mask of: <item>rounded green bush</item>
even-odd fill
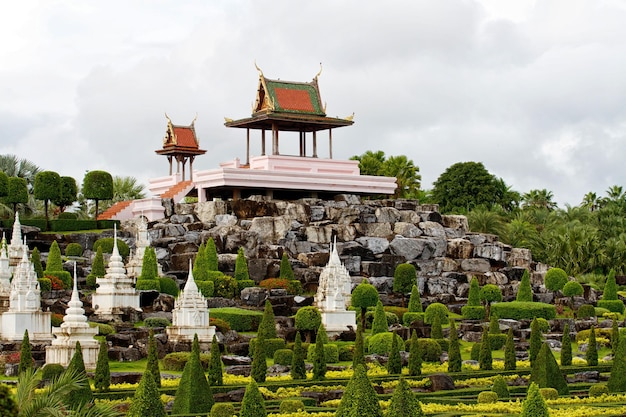
[[[546,400],[555,400],[559,398],[559,394],[557,390],[554,388],[540,388],[540,393],[542,397]]]
[[[550,332],[551,328],[550,324],[546,319],[542,318],[537,318],[537,321],[539,329],[542,333],[546,333]]]
[[[497,402],[498,398],[498,394],[492,391],[483,391],[478,394],[477,401],[480,404],[484,404],[493,403]]]
[[[354,346],[338,345],[338,353],[339,361],[353,361],[354,355]]]
[[[596,317],[596,309],[593,305],[589,304],[585,304],[580,306],[576,314],[577,318],[581,319],[586,318]]]
[[[232,417],[236,414],[234,406],[230,403],[224,403],[220,402],[214,404],[211,409],[210,413],[210,417]]]
[[[290,399],[285,399],[281,401],[279,408],[279,412],[282,414],[297,413],[297,412],[305,410],[305,406],[302,400]]]
[[[142,280],[141,279],[136,281],[136,289],[139,291],[146,291],[155,290],[160,292],[160,284],[159,280],[150,280],[146,279]]]
[[[554,292],[561,290],[568,281],[568,275],[563,269],[559,268],[550,268],[547,272],[544,279],[544,284],[547,289]]]
[[[417,280],[417,274],[415,266],[411,264],[406,263],[402,263],[397,266],[394,273],[393,290],[395,292],[403,293],[405,294],[411,292],[412,286],[416,284]]]
[[[265,352],[265,356],[269,358],[269,357],[273,357],[274,353],[278,350],[286,348],[286,344],[284,339],[280,338],[270,338],[265,340],[264,346]],[[256,350],[256,344],[258,339],[254,338],[249,341],[249,356],[253,357],[254,353]]]
[[[597,397],[601,396],[605,394],[609,394],[609,390],[607,384],[603,383],[599,383],[591,386],[588,392],[588,396],[591,397]]]
[[[169,277],[159,277],[160,290],[162,293],[177,297],[179,293],[179,288],[177,282],[173,279]]]
[[[234,298],[238,291],[238,286],[237,282],[233,277],[226,275],[222,275],[215,278],[213,282],[214,286],[213,296],[216,297],[230,298]]]
[[[57,219],[66,220],[76,220],[78,219],[78,215],[76,213],[70,212],[61,212],[57,217]]]
[[[405,312],[403,316],[403,324],[408,327],[410,327],[412,323],[416,321],[420,322],[424,322],[424,313],[422,312]]]
[[[190,357],[191,352],[175,352],[167,354],[164,358],[162,362],[164,370],[171,371],[182,371]],[[210,354],[201,353],[200,358],[202,366],[205,371],[208,369],[208,365],[210,360]]]
[[[369,337],[364,341],[367,346],[367,351],[371,354],[388,355],[391,349],[392,339],[394,333],[390,332],[382,332]],[[400,336],[396,334],[396,338],[399,346],[404,346],[405,344],[404,340]]]
[[[481,344],[480,342],[476,342],[472,347],[470,353],[470,359],[474,361],[479,361],[480,356]]]
[[[290,366],[292,361],[293,355],[293,351],[290,349],[279,349],[274,352],[273,359],[275,364]]]
[[[159,327],[166,327],[171,325],[170,321],[168,319],[160,317],[151,317],[144,320],[144,324],[145,326],[150,328]]]
[[[97,327],[98,329],[98,335],[101,336],[106,336],[110,334],[114,334],[115,332],[115,328],[109,324],[101,323],[89,322],[90,327]]]
[[[492,350],[498,350],[503,348],[506,342],[507,336],[506,334],[489,334],[488,336],[490,344]]]
[[[293,295],[301,295],[303,291],[302,283],[299,280],[295,279],[293,280],[289,280],[287,290],[288,294]]]
[[[91,274],[86,277],[86,286],[91,289],[96,289],[97,284],[96,279],[97,281],[97,277]]]
[[[439,316],[442,325],[449,324],[449,320],[448,316],[449,312],[448,307],[441,303],[431,303],[426,309],[424,313],[425,321],[426,324],[432,324],[435,316]]]
[[[63,373],[66,369],[60,364],[50,363],[43,366],[42,371],[41,378],[44,380],[51,380],[57,377]]]
[[[39,279],[38,280],[41,293],[42,292],[44,292],[51,291],[52,287],[51,280],[48,278],[41,278]]]
[[[83,247],[78,243],[70,243],[66,246],[65,251],[65,255],[68,256],[80,257],[83,253]]]
[[[209,280],[210,281],[197,281],[196,284],[199,290],[203,296],[208,298],[213,296],[214,292],[214,284],[213,282]]]
[[[461,308],[461,313],[464,318],[470,320],[481,320],[485,319],[486,312],[485,307],[481,306],[474,306],[466,305]]]
[[[244,289],[249,287],[253,287],[256,285],[255,281],[248,279],[246,280],[240,280],[236,282],[237,284],[238,291],[240,292]]]
[[[313,306],[308,306],[304,307],[301,307],[297,312],[295,316],[295,325],[296,329],[301,330],[317,330],[321,323],[321,315],[317,307]]]
[[[325,359],[326,363],[335,363],[339,362],[339,351],[337,345],[331,344],[324,344],[324,351]],[[315,344],[310,344],[307,349],[307,361],[314,362],[315,348]]]
[[[107,238],[101,238],[96,241],[93,246],[93,251],[96,252],[99,246],[103,253],[107,253],[111,254],[113,250],[113,240],[112,236]],[[122,240],[118,238],[117,241],[118,249],[119,253],[123,258],[127,258],[130,252],[128,245]]]

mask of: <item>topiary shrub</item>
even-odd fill
[[[559,291],[563,289],[564,285],[568,282],[568,275],[563,269],[559,268],[550,268],[547,272],[544,279],[544,284],[547,289],[553,292]]]
[[[177,297],[179,293],[179,288],[177,282],[173,279],[169,277],[159,277],[160,290],[161,292],[172,296]]]
[[[143,279],[141,280],[137,280],[136,285],[136,289],[139,291],[146,291],[155,290],[160,292],[160,281],[156,279],[154,280]]]
[[[474,306],[466,305],[461,308],[461,313],[464,318],[470,320],[481,320],[485,318],[486,312],[485,307],[481,306]]]
[[[480,404],[484,404],[493,403],[497,402],[498,398],[498,394],[492,391],[483,391],[478,394],[477,401]]]
[[[41,378],[44,380],[51,380],[57,377],[63,373],[66,369],[60,364],[50,363],[43,366],[42,371]]]
[[[210,417],[232,417],[236,414],[234,406],[230,403],[225,403],[219,402],[221,403],[215,403],[212,407],[210,413]]]
[[[308,306],[299,308],[295,316],[295,327],[299,330],[303,330],[316,331],[319,327],[321,323],[321,315],[318,309],[314,306]]]
[[[171,325],[171,323],[168,319],[160,317],[151,317],[144,320],[144,324],[145,326],[150,328],[161,327],[166,327]]]
[[[238,291],[237,281],[233,277],[226,275],[222,275],[215,278],[213,282],[214,284],[214,291],[213,293],[215,297],[234,298]]]
[[[446,325],[449,324],[449,320],[448,316],[449,312],[448,307],[441,303],[431,303],[426,309],[424,313],[425,323],[428,324],[432,324],[435,316],[439,317],[442,325]]]
[[[424,322],[424,313],[422,312],[406,312],[403,316],[403,324],[408,327],[410,327],[413,322]]]
[[[339,361],[352,361],[354,357],[354,346],[338,345],[338,351]]]
[[[470,359],[474,361],[479,361],[480,356],[481,344],[480,342],[476,342],[472,347],[470,353]]]
[[[413,285],[412,290],[411,288],[411,293],[408,306],[408,311],[411,312],[423,312],[423,307],[421,303],[421,299],[419,291],[417,285]]]
[[[441,345],[435,340],[428,338],[424,338],[422,339],[418,339],[419,350],[422,361],[429,362],[439,362],[442,351]],[[410,352],[410,340],[405,342],[405,350]]]
[[[551,388],[547,387],[549,388],[540,388],[539,391],[542,397],[546,400],[555,400],[559,398],[559,394],[557,390],[555,388]]]
[[[285,279],[290,280],[294,280],[295,278],[294,273],[286,253],[284,251],[281,258],[279,277]]]
[[[77,213],[71,212],[62,212],[58,214],[57,219],[66,220],[76,220],[79,218],[78,217]]]
[[[590,304],[583,304],[585,305],[581,305],[576,313],[576,317],[580,319],[595,317],[596,317],[596,310],[594,306]]]
[[[537,319],[537,324],[538,328],[542,333],[546,333],[550,332],[551,328],[550,323],[545,319],[540,317],[538,318]]]
[[[394,314],[397,318],[397,321],[394,323],[389,322],[389,320],[391,316],[387,316],[388,321],[390,325],[393,324],[402,323],[403,317],[406,312],[408,312],[408,308],[392,306],[384,306],[384,310],[385,312]]]
[[[339,362],[339,351],[337,345],[333,344],[324,344],[324,355],[326,363],[335,363]],[[315,344],[310,344],[307,349],[307,361],[312,362],[314,361],[315,349]]]
[[[490,347],[491,345],[491,350],[498,350],[503,348],[506,342],[507,336],[506,334],[489,334],[488,336]]]
[[[209,280],[205,281],[196,281],[196,284],[201,294],[206,298],[213,297],[214,293],[214,282]]]
[[[286,344],[284,339],[280,338],[272,338],[268,339],[264,339],[264,347],[266,359],[268,357],[273,357],[274,353],[278,350],[286,348]],[[256,352],[256,345],[258,341],[258,338],[254,338],[249,341],[249,356],[254,358],[254,352]]]
[[[215,326],[217,331],[218,331],[224,334],[231,330],[229,323],[224,320],[218,318],[210,317],[209,320],[209,325],[211,326]]]
[[[417,279],[417,275],[416,268],[412,264],[406,263],[402,263],[397,266],[394,273],[393,287],[393,291],[405,294],[411,291],[412,287],[416,283]]]
[[[491,307],[491,315],[499,319],[512,319],[519,320],[524,319],[543,318],[548,320],[556,318],[556,310],[554,305],[538,302],[528,302],[514,301],[512,302],[503,302],[495,304]]]
[[[289,280],[282,278],[269,278],[261,281],[259,284],[260,287],[268,289],[283,289],[287,290],[287,289],[289,285]]]
[[[290,280],[289,283],[287,290],[288,294],[295,295],[301,295],[303,291],[302,283],[298,280],[294,280]]]
[[[598,383],[593,385],[589,388],[588,395],[590,397],[597,397],[601,396],[605,394],[609,394],[609,390],[607,384],[603,383]]]
[[[237,289],[240,294],[243,289],[256,286],[256,284],[254,280],[247,279],[249,280],[241,280],[237,281]]]
[[[274,364],[289,366],[290,366],[293,359],[293,351],[290,349],[279,349],[275,351],[273,356]]]
[[[60,289],[68,289],[73,287],[73,281],[70,273],[66,271],[45,271],[45,278],[51,279],[52,290]],[[59,281],[62,288],[58,288],[58,284],[55,283],[55,279]]]
[[[611,312],[620,313],[620,314],[624,312],[624,303],[620,300],[599,300],[598,299],[597,304],[599,308],[604,308]]]
[[[78,243],[70,243],[66,246],[65,251],[65,255],[67,256],[71,256],[78,257],[82,256],[84,250],[82,246]]]
[[[302,400],[292,399],[286,399],[281,401],[279,408],[279,413],[283,414],[295,413],[306,410],[304,404]]]
[[[365,343],[367,347],[367,351],[371,354],[388,355],[391,349],[392,339],[394,335],[392,332],[382,332],[366,338]],[[395,335],[398,340],[399,346],[404,346],[404,341],[399,335]],[[433,342],[439,346],[434,340]]]
[[[46,292],[51,291],[52,287],[51,280],[48,278],[44,278],[46,277],[38,279],[40,290],[42,292]]]
[[[101,238],[96,241],[93,246],[93,251],[97,251],[101,247],[102,252],[111,254],[113,250],[114,243],[112,237],[105,238]],[[123,258],[127,258],[130,252],[128,245],[122,240],[118,238],[117,243],[119,253]]]
[[[497,375],[494,379],[493,385],[492,387],[492,391],[497,394],[498,399],[506,399],[510,398],[510,393],[508,389],[508,386],[505,379],[501,375]]]
[[[115,333],[115,329],[114,327],[110,325],[105,323],[101,323],[89,322],[90,327],[97,327],[98,329],[98,335],[101,336],[106,336],[110,334],[114,334]]]
[[[170,371],[182,371],[189,359],[191,354],[190,352],[174,352],[166,355],[162,360],[163,370]],[[210,354],[200,353],[200,360],[202,367],[205,371],[208,369],[210,358]]]
[[[55,327],[59,327],[63,322],[63,318],[64,316],[62,314],[54,313],[51,316],[51,325]]]
[[[262,313],[258,311],[249,310],[231,307],[227,307],[223,308],[215,308],[211,309],[210,314],[213,318],[221,319],[227,322],[232,330],[240,332],[245,332],[256,331],[262,318]]]

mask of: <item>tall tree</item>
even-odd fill
[[[363,329],[360,323],[357,323],[356,337],[355,340],[353,360],[353,368],[360,364],[365,366],[364,347],[364,340]]]
[[[22,341],[21,345],[20,356],[20,361],[18,367],[18,375],[28,370],[33,369],[34,361],[32,355],[31,345],[29,339],[29,335],[28,330],[25,330]]]
[[[529,350],[529,357],[531,365],[533,365],[541,347],[543,342],[543,337],[539,322],[535,317],[531,323],[531,328]]]
[[[421,375],[422,359],[422,355],[418,338],[415,330],[413,330],[410,342],[409,361],[408,365],[409,375],[412,376],[417,376]]]
[[[158,353],[156,341],[153,330],[150,329],[148,341],[147,369],[153,376],[156,384],[159,389],[161,386],[161,377],[158,358]]]
[[[80,342],[77,341],[75,347],[75,351],[68,366],[65,371],[68,373],[76,373],[79,377],[79,388],[74,390],[69,393],[67,401],[71,408],[78,409],[87,405],[93,403],[93,396],[86,371]]]
[[[239,417],[264,417],[268,415],[265,408],[265,402],[262,395],[259,390],[256,381],[252,380],[246,387],[240,410]]]
[[[104,200],[110,200],[114,197],[113,182],[113,178],[107,171],[87,171],[83,180],[82,193],[85,198],[94,200],[95,204],[95,220],[98,216],[99,201]]]
[[[378,402],[378,397],[370,381],[367,376],[366,368],[362,365],[357,365],[351,378],[345,390],[334,417],[350,417],[354,416],[367,417],[383,417],[382,411]]]
[[[386,417],[423,417],[424,415],[419,401],[412,391],[405,379],[401,377],[391,399],[387,412]]]
[[[598,352],[597,348],[596,337],[595,326],[591,326],[590,333],[588,341],[588,347],[586,353],[586,360],[588,366],[598,366]]]
[[[139,385],[136,390],[130,406],[126,415],[128,417],[166,417],[165,407],[161,401],[159,391],[153,376],[149,370],[146,370],[142,376]]]
[[[46,222],[49,223],[48,208],[49,202],[59,198],[61,191],[61,178],[58,173],[51,171],[42,171],[35,175],[34,188],[34,197],[39,200],[43,200],[44,202]]]
[[[216,335],[214,333],[211,345],[209,366],[207,374],[208,374],[208,382],[210,386],[219,386],[223,385],[223,364],[221,358],[221,354],[219,344],[218,344]]]
[[[572,363],[572,346],[570,332],[570,328],[569,323],[566,323],[563,330],[562,340],[561,347],[561,366],[570,366]]]
[[[292,359],[291,370],[290,372],[292,380],[306,380],[305,355],[304,350],[302,344],[300,332],[297,331],[294,346],[294,351]],[[359,336],[357,331],[357,337]],[[356,353],[356,347],[355,349],[355,355]]]
[[[504,370],[516,370],[516,354],[514,338],[513,333],[513,329],[509,328],[507,335],[507,338],[505,343],[505,347]]]
[[[375,306],[379,300],[378,290],[364,278],[363,280],[352,292],[351,302],[353,307],[360,309],[361,323],[362,328],[365,329],[365,314],[368,307]]]
[[[313,380],[323,380],[326,374],[327,368],[323,338],[317,336],[316,340],[313,358]]]
[[[17,177],[9,177],[8,179],[7,196],[2,198],[4,202],[13,206],[13,213],[17,212],[18,208],[18,204],[24,204],[28,203],[29,196],[28,192],[28,188],[26,179]]]
[[[442,212],[460,211],[465,212],[469,211],[481,205],[489,208],[498,203],[496,181],[495,177],[489,173],[482,163],[478,162],[459,162],[447,168],[445,172],[440,175],[434,184],[433,191],[433,198],[440,206]]]
[[[360,173],[363,175],[367,175],[378,176],[382,175],[383,167],[386,157],[383,151],[375,151],[368,150],[363,154],[359,156],[356,155],[349,158],[352,160],[359,160],[359,165]]]
[[[456,326],[454,320],[451,320],[450,323],[449,343],[448,354],[448,372],[460,372],[462,369],[462,360],[460,348],[460,343],[458,338],[458,334]]]
[[[382,171],[384,176],[396,177],[397,188],[394,193],[394,198],[409,198],[414,197],[420,188],[421,176],[419,173],[419,168],[403,154],[398,156],[390,156],[383,164]]]
[[[40,171],[40,168],[35,164],[27,159],[19,158],[17,156],[9,154],[0,155],[0,171],[4,172],[9,177],[17,177],[25,179],[29,188],[32,188],[36,174]]]
[[[391,334],[393,335],[392,339],[392,343],[390,351],[388,358],[387,369],[389,374],[393,375],[394,374],[401,374],[402,370],[402,361],[399,350],[398,342],[395,331]]]
[[[546,210],[550,211],[557,208],[557,204],[553,200],[554,197],[552,192],[545,189],[532,189],[527,193],[523,194],[522,199],[523,202],[522,207],[525,208],[530,208]]]
[[[58,206],[61,212],[65,211],[65,207],[72,205],[77,199],[78,188],[76,182],[76,181],[73,177],[65,176],[60,176],[60,189],[59,196],[56,198],[51,200],[54,204]]]
[[[97,359],[96,368],[94,374],[94,385],[95,389],[101,392],[108,391],[111,383],[111,379],[109,362],[108,357],[108,348],[106,340],[104,338],[100,340],[99,350]]]

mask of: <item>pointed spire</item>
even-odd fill
[[[88,327],[87,320],[83,306],[83,304],[80,300],[77,285],[77,281],[76,262],[74,262],[73,287],[71,298],[68,304],[68,308],[66,309],[66,313],[63,319],[62,327]]]
[[[183,291],[187,292],[189,291],[198,292],[198,290],[192,270],[192,262],[190,257],[189,262],[189,269],[188,278]]]
[[[330,256],[328,265],[341,265],[341,262],[337,251],[337,247],[336,236],[335,236],[332,243],[331,244],[331,254]]]
[[[117,242],[117,234],[116,223],[114,223],[114,244],[112,254],[115,255],[119,256],[119,252]]]

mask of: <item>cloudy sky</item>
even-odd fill
[[[513,0],[309,1],[277,0],[269,2],[239,0],[63,1],[27,1],[4,4],[0,39],[0,154],[16,154],[44,168],[75,177],[80,184],[86,170],[105,169],[114,175],[133,176],[147,184],[147,179],[168,174],[167,160],[153,151],[161,147],[166,126],[165,111],[175,124],[188,124],[197,115],[196,129],[206,154],[196,160],[195,169],[208,169],[236,157],[245,158],[245,131],[223,127],[224,117],[236,119],[249,116],[259,78],[254,66],[255,60],[267,77],[309,82],[324,64],[319,87],[329,115],[343,117],[355,112],[355,125],[334,132],[334,158],[345,158],[371,150],[382,150],[388,155],[406,154],[420,168],[424,188],[431,188],[434,180],[452,164],[463,161],[479,161],[518,191],[547,188],[559,203],[577,205],[589,190],[602,195],[609,186],[626,183],[626,2],[615,0]],[[296,148],[281,142],[281,150],[295,154]],[[260,143],[253,140],[251,154],[260,154]],[[320,145],[320,156],[327,154],[327,146]]]

